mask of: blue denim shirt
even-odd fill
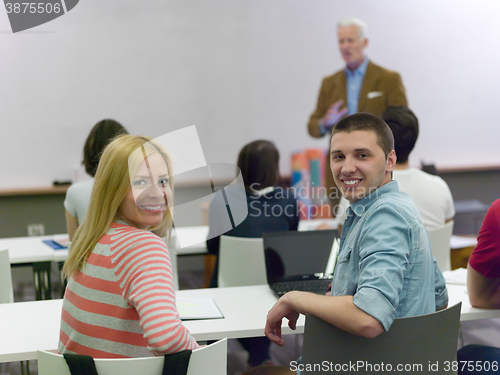
[[[358,112],[358,103],[361,90],[364,78],[367,68],[369,60],[365,55],[364,61],[352,72],[347,66],[345,67],[346,83],[346,87],[348,114],[350,115]]]
[[[421,315],[431,313],[444,306],[449,302],[444,278],[431,252],[430,241],[415,204],[407,193],[400,192],[396,181],[392,181],[376,190],[369,195],[351,205],[341,235],[340,248],[332,286],[332,295],[352,295],[354,304],[359,308],[375,318],[388,330],[395,318]]]

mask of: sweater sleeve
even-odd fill
[[[123,297],[128,304],[134,306],[138,313],[141,327],[144,332],[144,337],[148,342],[148,349],[156,355],[162,355],[200,347],[182,324],[176,306],[171,263],[166,245],[159,237],[149,232],[137,230],[133,232],[120,240],[115,249],[113,260],[115,268],[115,273],[118,277]]]

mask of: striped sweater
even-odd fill
[[[165,243],[156,235],[119,222],[113,224],[107,233],[101,237],[88,259],[84,269],[70,278],[65,294],[62,311],[60,337],[58,352],[83,354],[98,358],[140,357],[166,354],[199,347],[188,331],[182,324],[176,308],[170,259]]]

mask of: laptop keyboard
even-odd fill
[[[329,285],[333,281],[330,279],[325,279],[323,280],[297,281],[293,282],[282,282],[273,284],[272,288],[279,297],[285,294],[290,291],[302,291],[311,292],[319,294],[325,294],[328,290]]]

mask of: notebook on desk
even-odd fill
[[[268,283],[275,295],[279,297],[289,291],[300,290],[323,294],[327,293],[333,272],[333,259],[336,255],[334,248],[338,234],[338,230],[317,230],[315,231],[296,231],[263,233],[263,241],[265,252],[266,270]]]

